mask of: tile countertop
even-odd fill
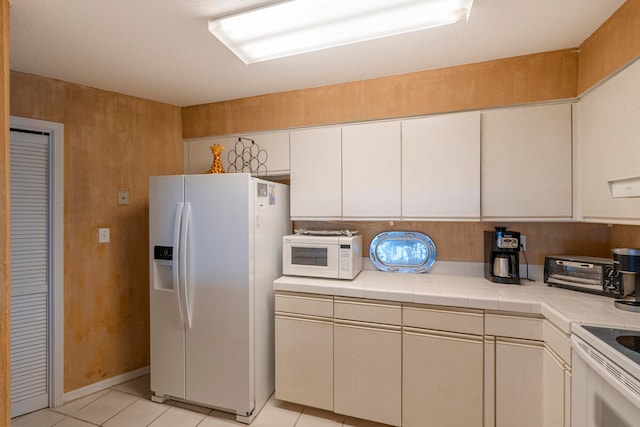
[[[484,277],[438,274],[431,273],[417,274],[392,273],[373,270],[363,270],[354,280],[340,280],[284,276],[274,281],[274,290],[403,302],[526,313],[543,315],[564,332],[570,335],[572,323],[583,323],[607,326],[640,329],[640,313],[627,312],[614,307],[614,298],[551,287],[540,281],[533,282],[523,281],[521,285],[498,284],[488,281]]]

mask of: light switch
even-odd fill
[[[129,205],[129,195],[128,191],[118,191],[117,194],[118,205]]]
[[[99,243],[109,243],[110,241],[110,228],[99,228],[99,234],[98,239]]]

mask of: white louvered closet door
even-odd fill
[[[10,153],[11,217],[11,387],[12,417],[47,407],[49,402],[48,308],[50,279],[49,270],[49,194],[49,136],[12,131]]]

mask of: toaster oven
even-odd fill
[[[551,286],[586,292],[618,298],[623,297],[633,292],[635,284],[624,275],[615,269],[613,259],[581,256],[564,256],[546,256],[544,267],[544,282]]]

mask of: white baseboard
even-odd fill
[[[142,368],[132,371],[107,379],[69,392],[64,394],[63,399],[64,403],[84,397],[134,379],[140,376],[148,374],[151,368],[147,366]]]

